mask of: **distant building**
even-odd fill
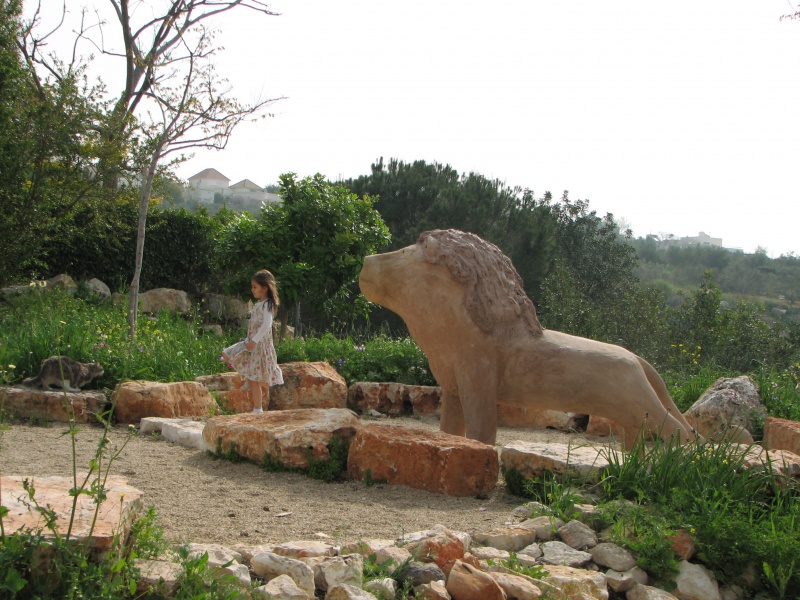
[[[216,197],[220,197],[226,203],[234,207],[251,208],[259,208],[263,202],[267,204],[281,202],[280,196],[273,193],[265,192],[263,188],[249,179],[245,179],[233,185],[229,185],[230,180],[214,168],[207,168],[188,179],[189,186],[184,191],[184,197],[189,200],[195,200],[201,203],[210,204],[214,203]]]
[[[672,235],[663,236],[659,243],[665,246],[672,247],[687,247],[700,245],[704,245],[718,247],[722,248],[722,238],[714,238],[704,232],[699,232],[698,236],[687,236],[678,238]]]

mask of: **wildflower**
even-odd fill
[[[139,346],[138,349],[139,352],[143,352],[144,350],[144,346],[142,345],[143,346]]]
[[[10,369],[14,369],[16,368],[14,364],[9,364],[8,367]]]

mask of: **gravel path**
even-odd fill
[[[267,472],[254,465],[215,461],[206,453],[166,442],[156,436],[133,436],[113,466],[112,473],[125,476],[131,485],[143,491],[146,506],[153,505],[168,538],[176,542],[213,542],[229,545],[244,543],[250,545],[312,538],[319,531],[342,543],[368,538],[395,538],[405,533],[426,529],[437,523],[469,533],[504,525],[509,519],[509,512],[522,501],[507,493],[502,483],[485,499],[448,497],[402,486],[376,485],[369,488],[360,482],[325,483],[296,474]],[[45,427],[14,424],[0,434],[0,475],[70,476],[72,467],[71,440],[63,423]],[[499,446],[515,440],[547,442],[603,444],[603,438],[545,430],[501,428],[498,432]],[[86,469],[102,430],[96,426],[82,425],[76,438],[78,469]],[[389,422],[419,429],[438,430],[438,420],[401,418]],[[112,447],[119,448],[126,438],[126,428],[118,427],[111,432]]]

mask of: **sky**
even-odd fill
[[[678,0],[666,4],[636,0],[495,0],[491,3],[468,0],[275,0],[270,7],[281,16],[259,15],[241,8],[219,17],[217,71],[229,79],[235,96],[243,101],[284,97],[270,107],[272,118],[240,125],[223,151],[199,151],[176,170],[184,180],[209,166],[236,182],[246,178],[264,186],[277,182],[279,175],[290,171],[302,177],[320,173],[333,180],[367,174],[379,157],[444,163],[463,173],[472,172],[558,198],[565,189],[572,199],[586,199],[599,214],[611,213],[640,236],[664,233],[691,237],[702,231],[748,253],[764,247],[770,256],[800,252],[800,117],[800,21],[779,21],[780,15],[794,11],[787,0]]]

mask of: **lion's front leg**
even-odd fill
[[[493,376],[487,376],[483,370],[484,375],[477,373],[469,374],[459,386],[459,393],[466,429],[466,437],[491,445],[495,445],[497,430],[497,378]]]
[[[464,414],[460,400],[457,394],[449,392],[443,390],[441,406],[440,429],[442,432],[459,436],[464,436],[466,432]]]

